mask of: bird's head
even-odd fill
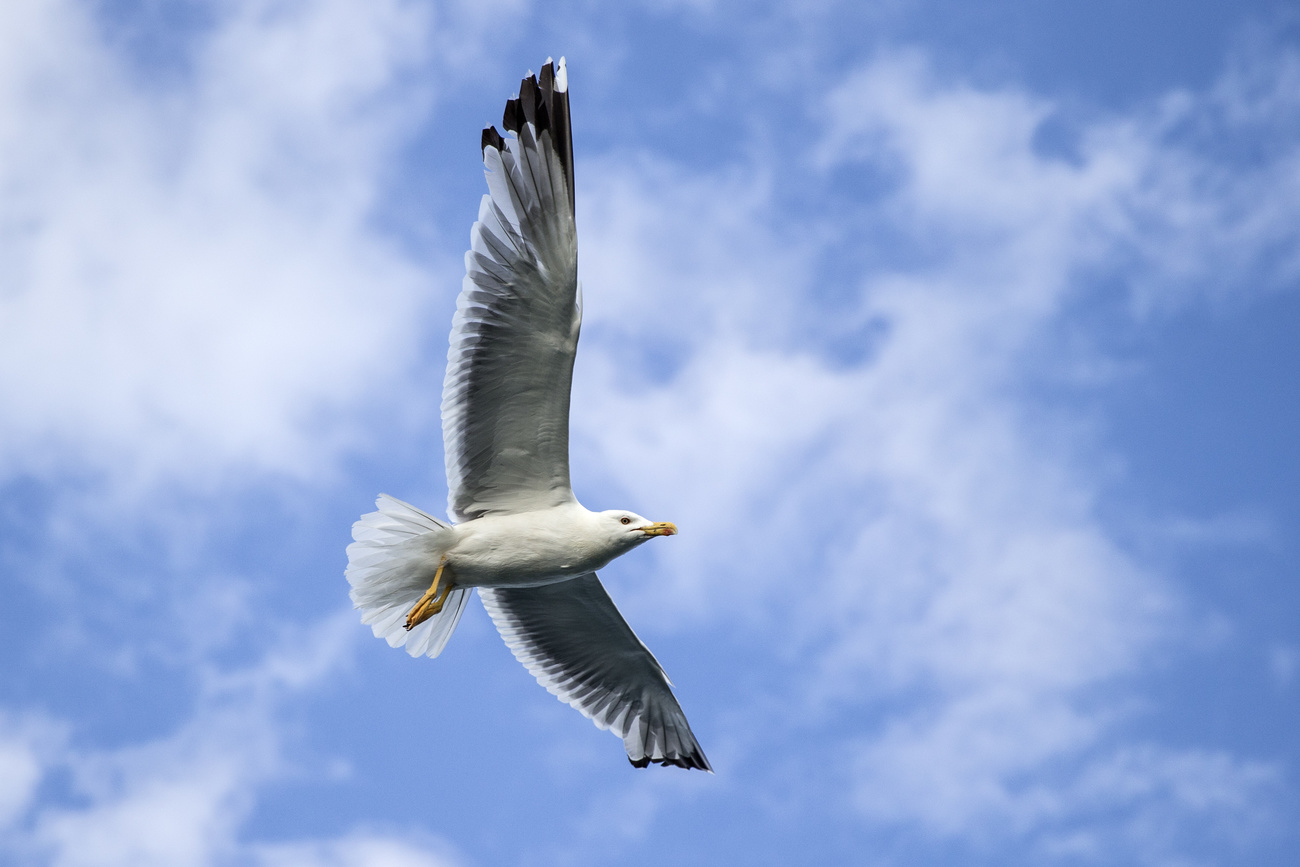
[[[601,525],[618,544],[631,547],[646,541],[654,536],[669,536],[678,534],[676,525],[670,522],[653,522],[632,512],[624,510],[611,510],[600,513]]]

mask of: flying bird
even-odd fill
[[[568,435],[571,380],[581,321],[581,290],[578,282],[573,160],[566,68],[563,59],[522,80],[518,96],[506,102],[502,135],[491,125],[482,131],[481,148],[489,192],[482,199],[466,257],[466,273],[453,320],[441,409],[448,488],[448,523],[385,494],[354,525],[346,573],[354,606],[376,635],[414,656],[438,656],[452,635],[474,587],[511,652],[546,689],[622,739],[630,762],[638,768],[653,763],[712,771],[657,660],[626,623],[597,576],[597,570],[654,537],[677,534],[671,522],[652,522],[629,510],[589,511],[578,502],[570,486]]]

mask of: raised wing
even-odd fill
[[[711,771],[710,767],[672,691],[670,681],[658,662],[627,624],[594,573],[558,583],[528,588],[478,588],[485,606],[510,650],[546,689],[587,716],[601,729],[610,729],[623,739],[630,762],[640,768],[652,762]]]
[[[490,194],[483,197],[466,258],[466,273],[454,320],[441,408],[451,517],[460,522],[487,514],[529,511],[572,500],[568,461],[568,419],[572,370],[581,321],[574,214],[573,172],[566,73],[562,58],[557,73],[549,60],[539,76],[522,80],[519,96],[507,103],[502,125],[515,136],[504,138],[491,126],[483,131],[482,150]]]

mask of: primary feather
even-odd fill
[[[627,624],[594,573],[564,582],[532,588],[480,588],[480,597],[511,652],[547,690],[587,716],[601,729],[610,729],[623,740],[631,763],[641,766],[651,762],[712,770],[671,691],[671,684],[660,664]]]
[[[568,465],[568,421],[571,378],[581,321],[577,279],[577,256],[567,90],[557,90],[549,63],[540,79],[524,79],[518,97],[508,103],[504,124],[516,136],[503,139],[493,128],[484,133],[482,151],[490,194],[483,197],[465,258],[466,274],[453,323],[442,407],[450,515],[459,522],[489,514],[528,511],[573,500]]]

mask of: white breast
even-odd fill
[[[511,515],[490,515],[455,526],[457,541],[447,554],[456,584],[464,586],[522,586],[546,584],[574,577],[601,568],[620,552],[599,529],[595,515],[575,502],[543,510]]]

